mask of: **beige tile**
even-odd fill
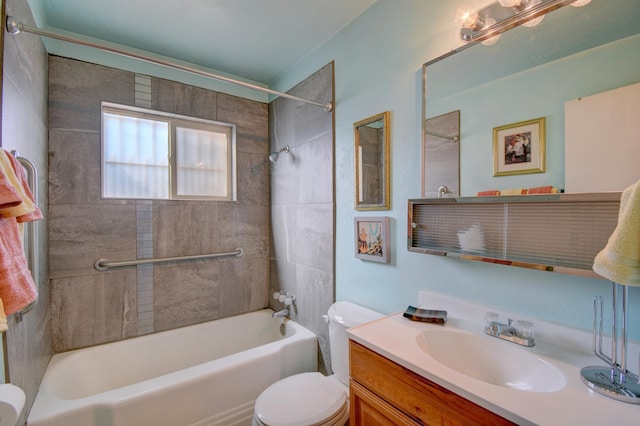
[[[219,317],[219,269],[217,260],[202,260],[183,263],[167,264],[158,264],[154,266],[154,331],[160,331],[193,324],[215,319]]]
[[[136,258],[136,237],[135,204],[108,204],[106,205],[51,205],[49,211],[49,238],[50,278],[57,278],[96,274],[94,264],[97,259],[105,258],[114,261],[130,260]]]
[[[240,258],[225,259],[219,261],[220,273],[220,317],[227,317],[264,308],[268,306],[269,299],[268,280],[268,259],[244,256]]]
[[[237,193],[238,203],[244,206],[256,205],[265,206],[269,206],[269,200],[270,192],[268,184],[269,180],[269,166],[268,155],[239,152],[237,164],[237,183],[238,189]]]
[[[137,330],[135,268],[124,270],[103,272],[92,276],[82,276],[52,280],[52,315],[51,315],[54,351],[57,352],[119,340],[136,336]]]
[[[82,132],[66,130],[54,130],[49,131],[49,204],[83,204],[90,203],[95,204],[101,201],[100,159],[101,153],[100,132]]]
[[[165,257],[191,255],[215,252],[220,250],[219,244],[218,203],[204,202],[171,201],[167,202],[154,202],[153,217],[154,253],[156,257]]]
[[[134,88],[134,74],[129,72],[85,62],[54,56],[49,56],[49,129],[57,128],[100,131],[101,121],[101,102],[106,101],[129,105],[133,105],[135,101]]]
[[[268,108],[267,104],[262,103],[222,93],[218,93],[217,120],[224,122],[236,124],[237,128],[237,149],[241,152],[248,152],[268,156],[269,133],[268,128]]]
[[[159,78],[151,78],[152,104],[152,109],[188,116],[212,120],[216,120],[216,101],[217,93],[213,91]]]

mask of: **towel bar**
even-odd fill
[[[26,225],[26,229],[28,229],[26,245],[26,250],[28,262],[28,266],[31,272],[37,291],[39,291],[38,278],[39,259],[37,246],[38,242],[37,227],[37,222],[33,221]],[[34,204],[38,205],[38,176],[36,167],[31,161],[19,155],[18,151],[12,149],[11,153],[27,172],[27,180],[34,198]],[[35,306],[37,302],[37,298],[24,308],[13,315],[16,322],[22,321],[22,316],[32,310]]]
[[[197,255],[184,256],[161,258],[142,259],[127,261],[118,261],[112,262],[104,258],[96,260],[94,264],[95,269],[99,271],[104,271],[110,268],[118,267],[133,266],[143,264],[159,263],[168,262],[194,260],[227,257],[235,256],[236,257],[241,257],[245,251],[241,248],[237,248],[236,250],[231,252],[213,253]]]

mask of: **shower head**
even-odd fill
[[[284,147],[277,151],[272,152],[269,156],[269,161],[273,162],[271,163],[276,163],[278,160],[281,153],[286,152],[284,153],[289,153],[289,145],[285,145]]]

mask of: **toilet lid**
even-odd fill
[[[261,422],[268,425],[291,426],[303,424],[308,425],[319,424],[339,411],[346,402],[347,396],[344,387],[335,381],[328,378],[317,372],[303,373],[287,377],[269,386],[258,398],[255,405],[255,414]]]

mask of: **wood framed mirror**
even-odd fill
[[[355,210],[390,210],[390,112],[387,111],[354,123],[355,171]]]

